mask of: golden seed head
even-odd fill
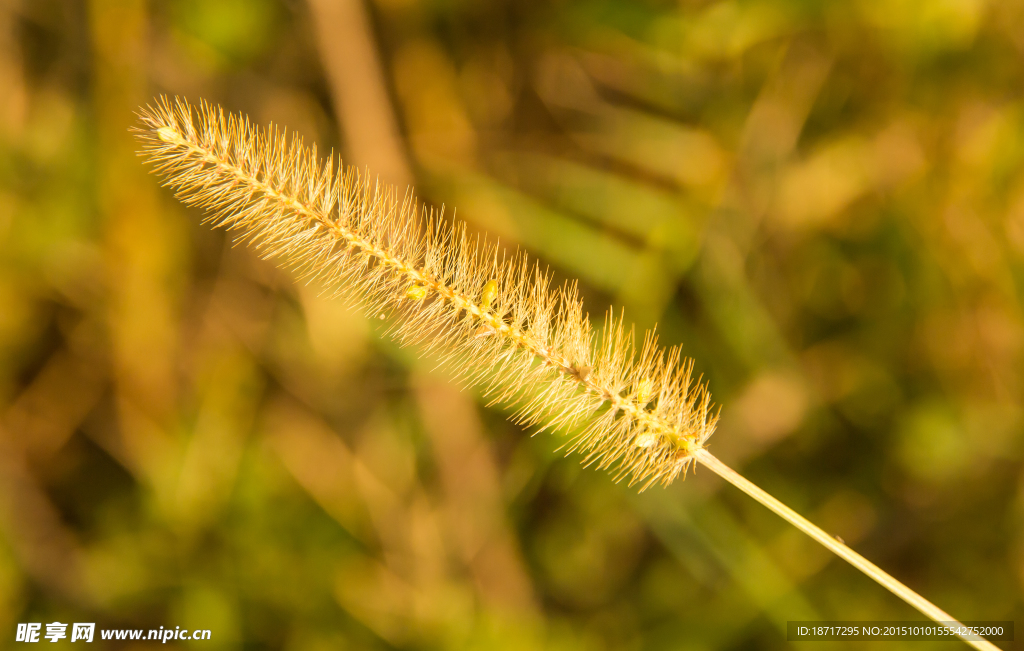
[[[595,333],[574,284],[553,290],[550,276],[520,253],[507,258],[495,243],[474,244],[464,225],[423,215],[421,204],[355,170],[322,163],[313,150],[278,133],[254,128],[244,116],[228,115],[215,106],[162,99],[141,113],[143,154],[184,202],[207,209],[215,223],[256,244],[264,257],[273,257],[343,295],[357,299],[369,317],[394,317],[393,335],[402,343],[419,343],[443,356],[468,383],[482,385],[483,394],[516,410],[517,422],[576,433],[567,450],[581,453],[584,464],[615,468],[616,475],[641,484],[669,483],[680,474],[714,429],[715,420],[706,386],[692,380],[692,363],[682,358],[678,349],[661,350],[650,333],[639,343],[621,320],[609,312],[602,333]],[[412,310],[409,304],[437,296]]]
[[[655,445],[658,440],[658,434],[648,431],[637,436],[634,442],[635,446],[641,448],[649,448]]]
[[[157,128],[156,132],[159,139],[166,143],[173,143],[181,140],[180,134],[173,128],[168,126]]]
[[[492,279],[486,282],[482,291],[481,298],[481,304],[483,308],[490,309],[493,302],[497,295],[497,281]]]
[[[409,287],[406,291],[405,296],[410,299],[416,301],[422,300],[426,297],[428,290],[425,285],[416,284]]]
[[[578,377],[580,381],[585,381],[589,376],[592,370],[590,366],[579,364],[575,364],[572,366],[572,370],[577,377]]]
[[[646,377],[637,382],[636,395],[636,400],[639,404],[644,405],[648,403],[652,397],[653,389],[651,381]]]

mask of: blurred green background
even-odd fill
[[[213,630],[205,649],[783,649],[787,619],[918,620],[919,614],[707,472],[640,494],[554,451],[562,439],[523,431],[380,334],[386,328],[302,285],[184,209],[138,162],[129,132],[137,107],[159,93],[209,100],[283,126],[400,185],[551,265],[559,278],[580,278],[591,316],[619,307],[643,329],[658,323],[663,344],[683,344],[724,410],[710,451],[961,619],[1019,620],[1024,612],[1024,319],[1024,4],[1019,0],[690,1],[356,0],[2,0],[0,9],[0,647],[12,646],[17,622],[94,621],[100,628],[178,626]],[[954,642],[869,646],[873,649],[953,648]],[[855,645],[800,643],[806,649],[859,648]]]

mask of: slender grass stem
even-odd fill
[[[959,626],[959,622],[947,613],[823,530],[735,471],[704,449],[699,449],[694,454],[696,460],[777,514],[785,520],[886,588],[925,615],[937,622]],[[963,640],[976,649],[984,651],[999,651],[998,647],[985,640],[970,639],[964,636],[960,636]]]

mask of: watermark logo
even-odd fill
[[[41,623],[19,623],[18,625],[15,642],[38,642],[40,637]]]
[[[57,622],[46,624],[46,629],[47,631],[45,637],[47,639],[52,643],[56,642],[67,637],[67,630],[68,624]]]
[[[72,629],[71,643],[80,640],[87,642],[92,642],[93,640],[95,629],[95,623],[74,623]]]
[[[45,624],[45,633],[43,623],[18,623],[14,641],[28,643],[37,643],[44,641],[55,643],[61,640],[92,643],[96,636],[96,623],[72,623],[53,622]],[[209,629],[184,629],[179,626],[172,629],[161,626],[157,629],[100,629],[99,640],[136,640],[157,641],[164,643],[174,640],[209,640],[213,637]],[[70,625],[70,639],[68,639],[68,629]]]

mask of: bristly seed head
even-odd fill
[[[230,228],[266,257],[273,257],[340,294],[355,299],[368,315],[393,314],[393,336],[403,343],[418,343],[441,357],[460,380],[481,385],[494,402],[515,408],[514,421],[573,434],[569,450],[583,453],[583,463],[614,468],[617,476],[646,487],[657,482],[668,484],[687,468],[713,431],[717,420],[705,385],[692,378],[692,362],[683,359],[678,348],[662,350],[649,332],[638,347],[633,330],[609,312],[602,330],[595,336],[573,283],[552,291],[550,276],[520,253],[505,256],[494,243],[473,243],[462,224],[451,224],[426,209],[410,194],[402,195],[332,158],[324,162],[299,139],[256,128],[242,115],[229,115],[204,101],[196,108],[183,101],[163,98],[141,111],[136,133],[144,157],[184,203],[207,209],[216,225]]]
[[[656,444],[658,439],[658,434],[651,432],[643,432],[636,437],[634,443],[637,447],[644,448],[648,448]]]
[[[481,294],[480,304],[486,310],[490,310],[493,302],[497,295],[498,289],[496,280],[488,280],[485,284]]]
[[[581,382],[586,381],[590,374],[592,370],[589,366],[581,364],[573,364],[571,368],[571,373],[578,378]]]
[[[415,301],[423,300],[426,296],[428,291],[427,287],[423,285],[411,285],[406,291],[406,297]]]
[[[178,141],[180,139],[180,135],[173,127],[160,127],[156,132],[158,137],[162,142],[171,143]]]
[[[636,393],[636,400],[639,405],[644,406],[649,402],[652,396],[652,383],[647,377],[641,379],[637,386]]]

